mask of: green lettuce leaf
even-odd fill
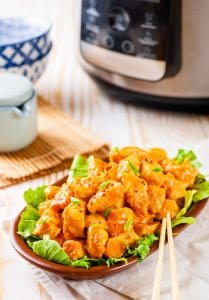
[[[183,207],[176,216],[176,218],[183,217],[181,216],[185,215],[188,210],[192,204],[193,198],[193,196],[196,192],[196,190],[190,190],[186,191],[186,193],[184,205]]]
[[[183,216],[176,218],[172,220],[171,225],[172,223],[172,228],[173,228],[178,225],[183,224],[194,224],[196,222],[195,218],[191,217],[186,217]]]
[[[138,257],[139,261],[145,260],[144,259],[148,254],[150,250],[150,248],[153,244],[154,242],[158,240],[158,237],[153,234],[149,234],[151,235],[148,235],[139,240],[135,248],[134,249],[130,249],[128,245],[127,248],[126,255],[129,256],[133,255]]]
[[[72,261],[71,262],[71,266],[76,267],[80,267],[89,268],[91,266],[95,266],[107,264],[106,262],[108,259],[103,258],[99,258],[97,259],[91,258],[87,256],[83,256],[85,257]],[[115,262],[116,264],[116,261]]]
[[[52,261],[63,264],[64,265],[70,265],[71,263],[71,261],[68,256],[57,242],[53,240],[41,240],[31,243],[32,249],[35,253],[41,257],[46,259],[47,260]]]
[[[202,174],[198,174],[195,179],[194,187],[197,186],[202,183],[206,181],[206,179],[204,175]]]
[[[86,256],[83,257],[83,258],[72,261],[71,264],[72,267],[76,267],[89,268],[91,265],[90,258]]]
[[[119,147],[115,146],[117,147],[114,147],[110,150],[114,152],[119,151]]]
[[[184,162],[185,158],[188,158],[190,161],[193,167],[194,167],[198,168],[202,166],[202,164],[198,161],[197,157],[193,151],[191,150],[179,149],[178,153],[175,159],[178,163],[180,163]]]
[[[71,168],[69,172],[69,176],[70,176],[74,178],[79,178],[86,177],[88,176],[88,172],[89,164],[88,160],[80,155],[76,154],[78,155],[75,155],[72,163]]]
[[[34,208],[30,206],[29,206],[22,212],[19,224],[18,225],[18,234],[22,236],[23,236],[24,239],[26,239],[31,236],[33,236],[33,232],[37,221],[39,220],[40,216],[37,210]]]
[[[24,192],[24,199],[27,205],[30,206],[35,207],[33,208],[38,208],[39,204],[45,201],[46,199],[45,193],[44,193],[46,186],[40,186],[33,190],[31,188]]]
[[[83,257],[83,258],[72,261],[71,262],[71,266],[75,267],[79,267],[88,268],[91,266],[102,265],[106,264],[109,267],[115,264],[120,262],[127,263],[127,259],[125,257],[117,258],[102,258],[96,259],[90,258],[86,256]]]
[[[194,185],[195,190],[196,188],[196,192],[193,196],[193,202],[197,202],[205,199],[209,197],[209,183],[208,181],[204,181],[204,182],[197,184]]]
[[[122,258],[109,258],[105,260],[105,262],[107,265],[109,267],[117,263],[123,262],[123,263],[127,264],[127,259],[124,257],[120,257]]]

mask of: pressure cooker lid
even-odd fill
[[[3,73],[1,74],[0,75],[0,107],[20,106],[21,105],[32,97],[34,93],[34,91],[32,83],[27,78],[23,76],[18,74],[8,73]]]

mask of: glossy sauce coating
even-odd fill
[[[59,243],[72,260],[81,258],[85,255],[94,258],[108,257],[119,258],[124,255],[127,245],[132,248],[140,238],[149,234],[159,232],[162,219],[169,211],[173,220],[176,216],[183,204],[187,188],[193,187],[198,171],[187,158],[180,163],[173,159],[169,159],[164,149],[153,148],[146,151],[136,147],[124,147],[126,148],[111,150],[108,163],[92,156],[88,160],[88,172],[86,177],[74,177],[70,175],[66,183],[61,187],[50,186],[46,188],[46,201],[39,206],[39,212],[42,216],[35,226],[34,234],[42,237],[46,234]]]

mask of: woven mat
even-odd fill
[[[69,167],[73,157],[76,153],[80,153],[86,155],[92,154],[101,158],[107,158],[109,147],[103,140],[90,133],[77,122],[60,110],[52,106],[47,102],[39,98],[38,105],[38,138],[28,147],[20,151],[4,154],[0,154],[0,188],[1,188],[50,173],[50,172],[63,170]]]

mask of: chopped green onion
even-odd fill
[[[131,168],[138,177],[140,174],[140,173],[136,166],[134,166],[134,164],[129,160],[128,159],[128,163]]]
[[[119,150],[119,147],[114,147],[110,150],[114,152],[115,152]]]
[[[96,227],[98,227],[102,225],[99,223],[93,223],[89,226]]]
[[[98,188],[98,189],[102,189],[107,187],[112,181],[113,180],[109,180],[107,181],[106,181],[100,184]]]
[[[129,218],[125,223],[124,226],[124,230],[127,231],[128,231],[130,227],[133,223],[133,218]]]
[[[75,197],[71,197],[70,200],[71,198],[71,203],[75,204],[76,205],[80,204],[80,200],[79,199]]]
[[[163,170],[163,168],[159,166],[155,167],[152,169],[152,171],[157,172],[162,172]]]
[[[112,210],[112,208],[109,208],[105,210],[103,214],[106,219]]]

